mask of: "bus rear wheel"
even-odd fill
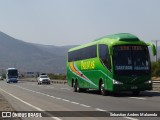
[[[82,90],[79,86],[77,79],[75,82],[74,80],[73,87],[73,91],[76,92],[81,92]]]

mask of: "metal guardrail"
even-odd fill
[[[153,90],[156,91],[160,91],[160,80],[154,80],[152,81],[153,85]],[[67,80],[51,80],[51,83],[54,84],[67,84]],[[18,81],[24,81],[33,82],[37,82],[37,79],[35,78],[24,78],[26,79],[21,79]]]
[[[51,80],[51,83],[56,84],[66,84],[67,82],[67,80]],[[19,80],[22,81],[26,81],[33,82],[37,82],[37,79],[35,78],[27,78]],[[155,80],[151,82],[154,84],[160,84],[160,81],[159,80]]]
[[[152,81],[152,83],[160,83],[160,81],[156,80],[157,81]]]
[[[153,83],[153,91],[160,91],[160,81],[156,80],[151,82]]]
[[[56,84],[66,84],[67,82],[67,80],[51,80],[51,83]],[[26,79],[21,79],[18,81],[26,81],[33,82],[37,82],[37,79],[35,78],[24,78]]]
[[[51,83],[56,84],[67,84],[67,80],[51,80]]]

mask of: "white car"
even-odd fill
[[[38,78],[38,86],[40,83],[40,85],[44,83],[46,84],[50,84],[50,78],[46,75],[40,75]]]

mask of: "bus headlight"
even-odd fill
[[[153,82],[150,80],[143,83],[150,84]]]
[[[122,84],[124,83],[114,80],[113,79],[113,84]]]

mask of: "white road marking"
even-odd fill
[[[62,99],[63,101],[70,102],[70,101],[66,99]]]
[[[98,108],[94,108],[98,111],[106,111],[106,110]]]
[[[59,99],[57,100],[63,99],[58,97],[53,96],[43,93],[35,91],[25,88],[21,87],[17,85],[13,85],[15,86],[25,90],[30,91],[34,93],[36,93],[47,96],[52,98]]]
[[[135,118],[130,117],[123,117],[130,120],[140,120]]]
[[[61,100],[63,98],[55,97],[57,100]]]
[[[25,90],[30,91],[34,93],[36,93],[47,96],[53,98],[58,99],[56,100],[61,100],[75,104],[77,104],[77,105],[81,103],[73,102],[72,102],[66,99],[64,99],[57,97],[53,96],[43,93],[35,91],[25,88],[22,87],[17,85],[13,85],[15,86]]]
[[[46,87],[53,89],[55,87],[49,86]]]
[[[42,109],[31,104],[17,97],[10,93],[9,93],[6,91],[0,88],[0,90],[11,96],[21,102],[39,111],[43,112],[48,115],[51,116],[52,116],[52,115],[46,112],[43,111],[46,111]],[[52,119],[59,120],[63,120],[57,117],[51,117]]]
[[[57,97],[53,96],[43,93],[35,91],[25,88],[21,87],[17,85],[13,85],[20,88],[26,90],[36,93],[44,95],[50,97],[60,100],[60,99],[64,101],[69,102],[74,104],[83,106],[84,107],[92,107],[87,105],[86,105],[78,103],[79,102],[73,102],[72,100],[72,102],[68,100]],[[122,117],[130,120],[140,120],[135,118],[130,117]],[[94,108],[98,111],[100,111],[109,112],[110,113],[109,111],[102,109],[98,108]],[[136,98],[134,99],[138,98],[139,99],[143,99],[144,101],[145,98],[131,97],[129,98]],[[59,117],[58,119],[60,120]]]
[[[86,107],[92,107],[84,104],[80,104],[81,106]]]
[[[146,98],[136,97],[128,97],[130,98],[142,100],[148,100]]]
[[[71,103],[79,105],[77,104],[81,104],[76,102],[71,102]]]
[[[70,89],[68,88],[62,88],[60,89],[69,90],[70,92]]]

